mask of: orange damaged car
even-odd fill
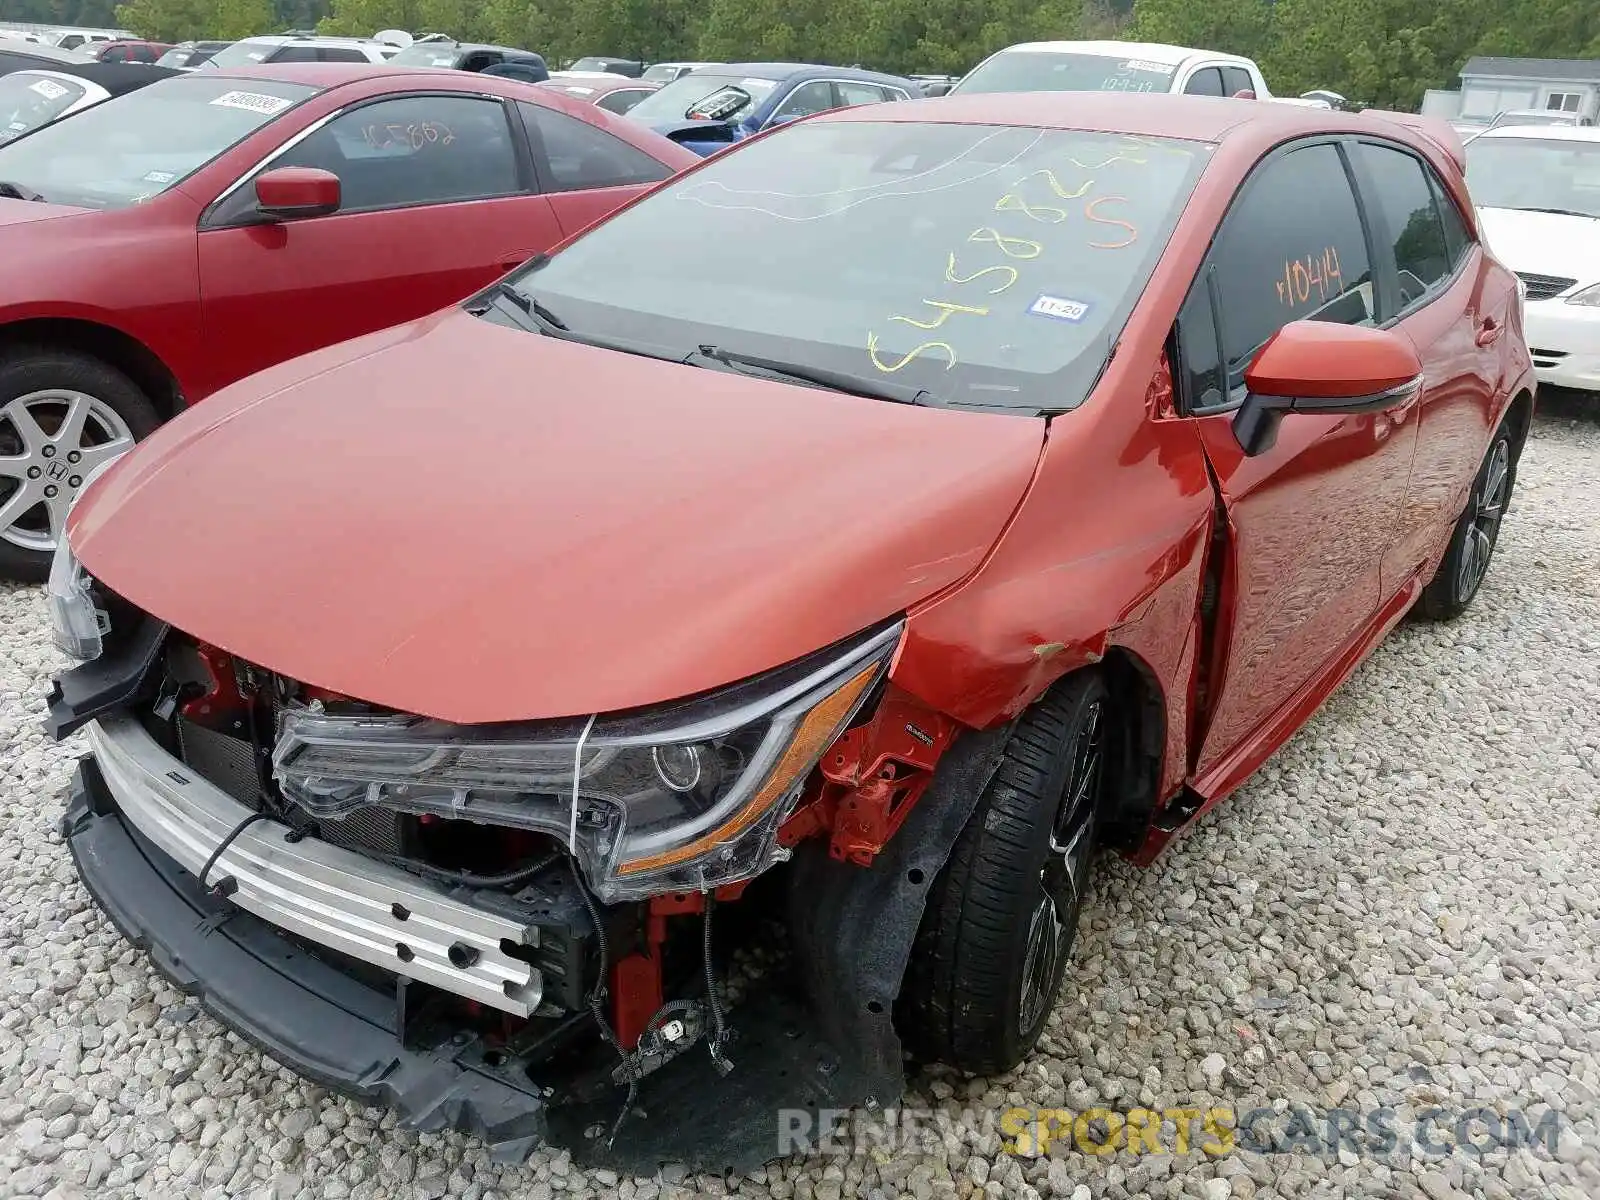
[[[746,1168],[783,1150],[781,1114],[897,1104],[909,1062],[1001,1073],[1030,1054],[1062,989],[1096,850],[1144,863],[1267,760],[1407,612],[1448,621],[1473,603],[1492,560],[1532,415],[1534,386],[1516,280],[1481,244],[1454,134],[1414,119],[1195,97],[986,95],[844,109],[786,127],[674,178],[457,307],[288,362],[225,389],[112,462],[78,495],[48,583],[57,642],[82,662],[57,677],[48,722],[57,737],[88,730],[60,828],[87,890],[127,937],[222,1022],[313,1079],[397,1108],[410,1128],[467,1128],[507,1159],[550,1141],[593,1163]]]

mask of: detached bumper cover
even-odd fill
[[[520,1162],[547,1134],[543,1098],[471,1063],[483,1047],[467,1042],[436,1049],[406,1048],[395,1033],[399,1016],[395,993],[376,990],[314,957],[260,919],[200,890],[194,878],[139,834],[120,811],[94,759],[83,760],[70,786],[62,830],[79,874],[96,902],[130,941],[147,952],[156,968],[182,990],[197,997],[208,1012],[293,1070],[330,1088],[397,1109],[404,1127],[424,1131],[458,1128],[482,1138],[497,1161]]]

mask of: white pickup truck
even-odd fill
[[[1166,93],[1272,99],[1258,65],[1250,58],[1163,44],[1113,41],[1052,41],[1017,44],[999,51],[984,60],[951,89],[950,94],[1033,91],[1110,91]]]

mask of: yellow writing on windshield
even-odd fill
[[[869,332],[867,336],[867,350],[871,361],[878,370],[887,373],[893,373],[900,370],[924,353],[934,350],[943,350],[948,358],[945,370],[952,369],[957,360],[956,351],[949,343],[941,341],[931,341],[922,343],[908,352],[895,364],[889,365],[880,360],[878,353],[878,340],[875,332]]]

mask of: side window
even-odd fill
[[[1222,69],[1225,95],[1235,96],[1242,91],[1255,92],[1255,86],[1249,71],[1244,68],[1236,66],[1227,66]]]
[[[1194,72],[1184,89],[1185,94],[1198,95],[1220,96],[1224,95],[1222,75],[1217,67],[1207,67]]]
[[[126,61],[127,57],[127,50],[123,47],[113,47],[105,51],[102,57],[102,61],[111,62],[117,62]]]
[[[322,47],[318,52],[320,61],[327,62],[364,62],[368,61],[367,55],[357,49],[348,47]]]
[[[502,196],[521,192],[514,144],[504,109],[500,102],[469,97],[408,96],[365,105],[344,113],[270,163],[270,167],[299,166],[327,169],[340,177],[342,186],[341,212],[365,211]]]
[[[643,89],[617,89],[601,97],[595,102],[596,106],[616,114],[624,114],[650,93]]]
[[[1375,210],[1382,216],[1394,254],[1398,277],[1400,306],[1402,311],[1422,301],[1435,287],[1450,278],[1453,267],[1434,193],[1423,163],[1405,151],[1362,142],[1353,149],[1365,165]]]
[[[886,98],[884,89],[876,85],[859,82],[841,82],[836,85],[840,104],[844,106],[849,106],[878,103],[883,102]]]
[[[299,45],[284,45],[271,55],[269,61],[277,63],[314,62],[319,61],[318,52],[315,47]]]
[[[1459,211],[1448,190],[1431,170],[1427,174],[1442,220],[1445,241],[1452,269],[1460,263],[1473,240],[1467,231]]]
[[[518,105],[524,121],[543,144],[553,192],[653,183],[669,177],[669,168],[617,137],[582,120],[545,106],[519,101]]]
[[[771,122],[795,119],[831,110],[836,106],[833,96],[833,84],[827,81],[811,81],[796,87],[774,112]]]
[[[1270,160],[1248,179],[1231,208],[1211,253],[1216,270],[1217,317],[1231,390],[1242,384],[1243,370],[1255,353],[1284,324],[1301,318],[1352,324],[1371,324],[1375,314],[1368,248],[1362,221],[1340,151],[1332,144],[1296,148]]]

